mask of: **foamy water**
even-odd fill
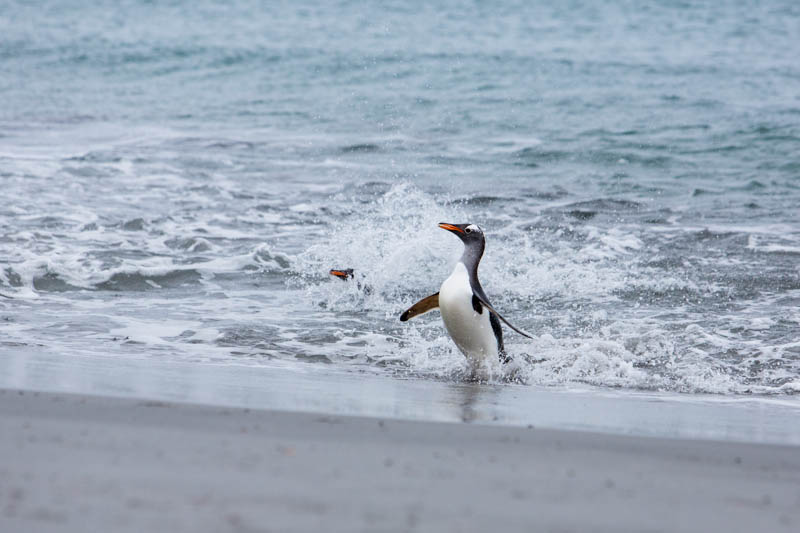
[[[439,221],[478,223],[487,234],[487,251],[479,272],[485,289],[503,315],[536,337],[531,341],[504,330],[513,365],[495,369],[491,380],[560,387],[583,384],[617,388],[729,394],[794,394],[800,391],[800,113],[795,4],[783,6],[661,7],[648,14],[583,6],[567,11],[521,5],[485,12],[478,6],[453,6],[438,18],[400,6],[385,12],[369,7],[263,7],[235,2],[220,27],[210,3],[156,8],[135,2],[123,5],[118,26],[99,24],[94,8],[78,4],[60,14],[16,6],[0,19],[3,50],[0,121],[0,351],[48,350],[52,353],[302,369],[306,365],[333,365],[339,370],[450,380],[465,379],[465,361],[444,332],[437,312],[400,324],[398,314],[417,300],[438,290],[460,253],[460,242],[436,226]],[[344,283],[326,274],[331,267],[356,269],[355,281]],[[154,16],[188,23],[151,25]],[[661,47],[635,46],[655,37],[661,35]]]

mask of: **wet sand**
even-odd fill
[[[472,383],[386,376],[342,371],[327,365],[270,366],[266,365],[189,364],[152,358],[142,359],[64,355],[47,351],[3,349],[0,345],[0,389],[41,391],[145,399],[179,403],[363,417],[439,422],[463,422],[505,426],[545,428],[655,437],[800,445],[800,401],[790,396],[773,397],[676,394],[593,388],[548,388],[506,383]]]
[[[800,524],[800,448],[794,446],[622,436],[588,432],[312,414],[308,413],[206,406],[93,396],[0,390],[0,531],[658,531],[796,531]]]

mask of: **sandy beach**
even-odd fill
[[[132,399],[3,389],[0,393],[0,531],[489,531],[501,525],[504,531],[796,531],[800,521],[800,454],[795,446],[609,435],[589,432],[418,421],[209,406]]]

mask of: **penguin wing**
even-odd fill
[[[425,313],[439,307],[439,294],[438,292],[421,300],[413,305],[400,316],[400,321],[404,322],[414,317]]]
[[[501,320],[513,330],[518,333],[524,336],[532,339],[533,337],[529,334],[517,328],[508,321],[487,302],[486,298],[474,293],[474,297],[478,299],[482,305],[486,307]]]

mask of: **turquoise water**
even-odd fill
[[[480,223],[488,236],[487,254],[481,268],[482,283],[500,311],[537,338],[530,342],[506,330],[507,343],[516,361],[512,378],[527,384],[563,387],[578,383],[606,387],[687,392],[793,394],[800,390],[800,30],[800,7],[794,2],[661,3],[647,8],[633,2],[513,3],[338,3],[180,2],[5,2],[0,8],[0,301],[0,351],[48,350],[66,357],[84,354],[209,364],[276,366],[334,365],[337,370],[461,380],[464,363],[433,314],[402,325],[396,318],[407,305],[437,289],[459,254],[457,241],[435,226],[440,221]],[[330,267],[352,267],[370,294],[326,276]]]

